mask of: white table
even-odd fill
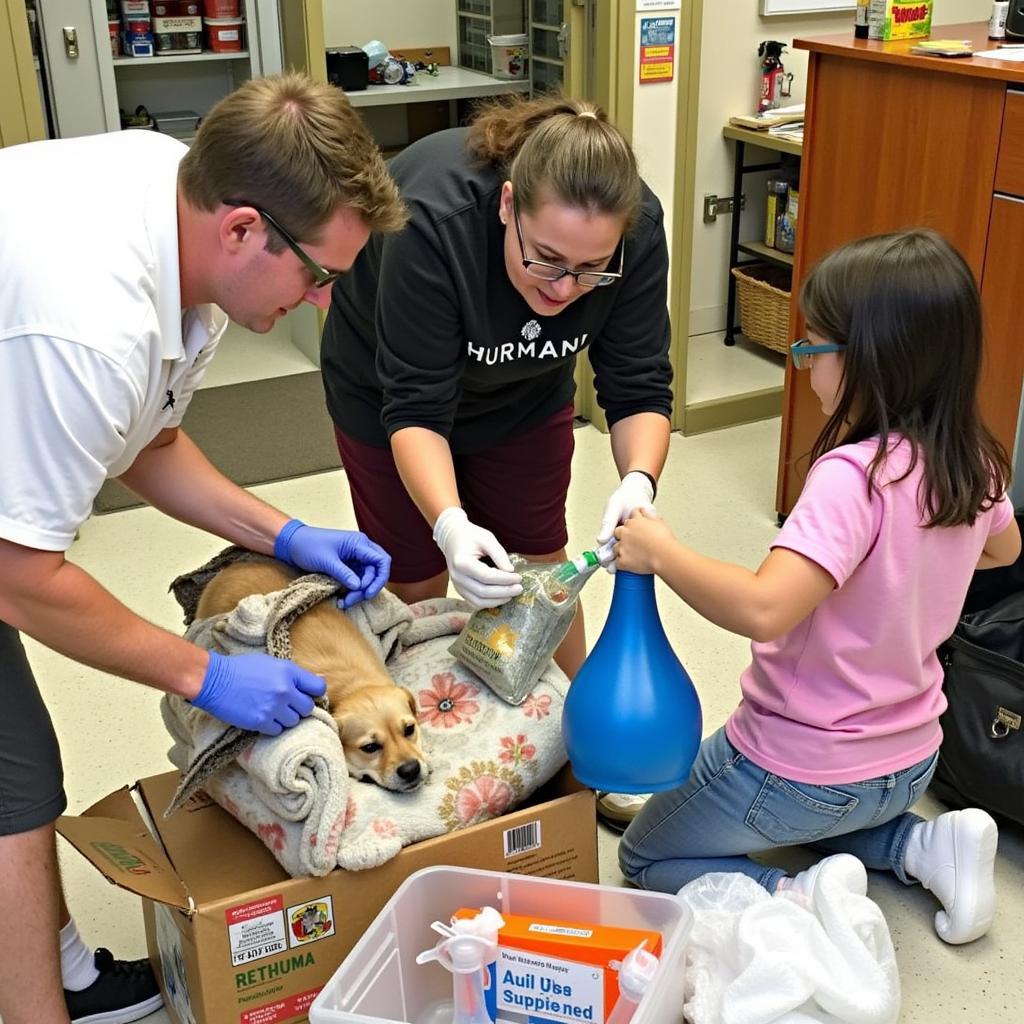
[[[371,107],[462,99],[514,93],[530,92],[529,80],[509,80],[496,78],[482,73],[458,67],[441,66],[437,77],[418,71],[411,85],[369,85],[366,90],[346,92],[346,96],[354,107]]]

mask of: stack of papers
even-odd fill
[[[797,124],[786,124],[774,126],[768,129],[768,134],[774,137],[784,139],[802,144],[804,136],[804,127],[802,123]]]
[[[730,125],[757,130],[769,130],[782,125],[802,124],[804,120],[805,105],[801,103],[786,107],[776,108],[757,115],[737,115],[729,118]]]
[[[970,57],[973,53],[973,48],[971,40],[941,39],[926,40],[912,46],[910,52],[915,54],[948,57]]]
[[[1024,62],[1024,48],[1007,47],[979,52],[974,53],[974,57],[993,59],[998,59],[1010,61]]]

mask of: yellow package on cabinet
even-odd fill
[[[883,40],[893,40],[926,37],[930,34],[933,6],[933,0],[916,0],[909,2],[902,0],[870,0],[869,18],[869,38]]]

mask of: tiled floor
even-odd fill
[[[1024,842],[1019,832],[1002,834],[998,861],[999,909],[990,935],[966,947],[947,947],[933,933],[931,921],[936,905],[929,893],[900,886],[892,877],[872,873],[870,893],[886,914],[896,947],[903,986],[904,1023],[984,1020],[990,1023],[1020,1021],[1024,922]],[[660,486],[658,508],[681,538],[705,553],[755,567],[776,530],[773,502],[780,423],[774,420],[688,438],[673,435],[670,460]],[[158,693],[115,680],[31,644],[30,653],[61,738],[72,814],[117,786],[168,768],[165,753],[168,743],[157,712]],[[200,564],[222,545],[218,541],[144,508],[96,518],[87,523],[70,555],[130,606],[170,630],[180,630],[180,614],[166,587],[175,575]],[[658,590],[664,627],[700,690],[707,732],[720,725],[737,700],[737,677],[747,661],[749,643],[705,623],[664,588]],[[66,845],[61,851],[70,906],[87,941],[110,946],[124,957],[145,954],[139,901],[110,885]],[[571,548],[590,546],[597,528],[601,503],[616,481],[607,439],[588,426],[576,432],[577,446],[569,512]],[[344,527],[352,525],[343,473],[333,473],[257,488],[259,495],[309,522]],[[599,631],[610,601],[612,580],[602,572],[589,583],[583,595],[591,643]],[[621,885],[615,859],[616,836],[601,829],[601,881]],[[809,859],[796,850],[785,862],[801,868]],[[923,813],[934,814],[940,807],[926,797]],[[147,1019],[150,1024],[169,1020],[161,1011]]]
[[[724,333],[719,332],[691,336],[688,340],[687,363],[687,401],[692,404],[719,399],[754,391],[784,386],[785,356],[738,335],[733,346],[726,346],[723,341]]]

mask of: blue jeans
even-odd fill
[[[692,880],[710,872],[741,872],[773,892],[786,870],[755,862],[748,854],[780,847],[804,845],[829,853],[846,852],[858,857],[868,869],[891,870],[904,884],[915,884],[903,869],[903,851],[911,829],[924,819],[905,811],[924,793],[937,762],[937,753],[902,771],[855,783],[840,785],[817,785],[788,781],[755,765],[728,741],[723,727],[703,741],[687,782],[675,790],[653,794],[626,831],[619,846],[619,864],[626,879],[642,888],[673,893]]]

